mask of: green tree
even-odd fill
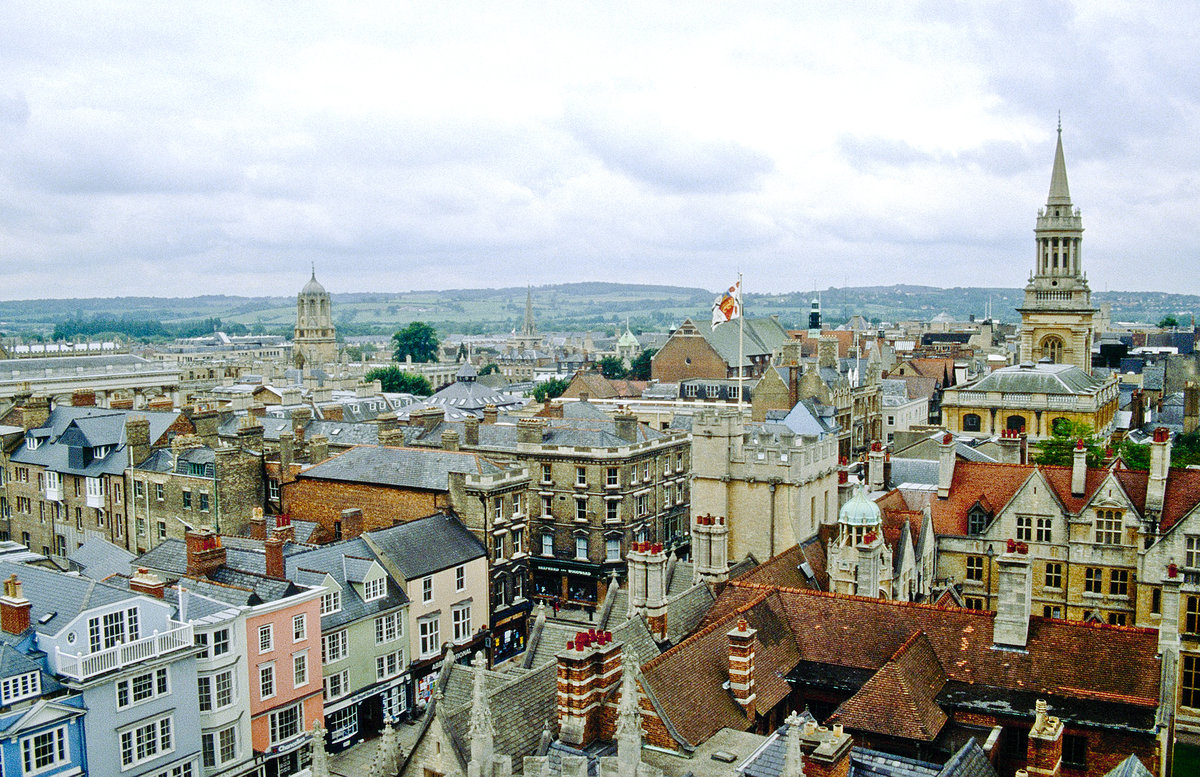
[[[1134,443],[1128,440],[1124,440],[1121,444],[1120,449],[1120,454],[1123,461],[1128,468],[1134,470],[1149,470],[1150,450],[1148,445]]]
[[[408,393],[421,396],[428,396],[433,393],[432,386],[427,378],[421,375],[405,372],[395,365],[386,367],[373,369],[364,374],[364,381],[369,382],[379,379],[383,391],[387,392]]]
[[[498,364],[494,362],[490,362],[482,367],[479,371],[478,375],[483,376],[495,373],[499,373],[500,369]]]
[[[1200,430],[1178,435],[1173,442],[1172,453],[1172,466],[1179,467],[1185,467],[1195,464],[1200,464]]]
[[[657,349],[645,349],[632,360],[627,377],[633,380],[639,380],[648,381],[651,377],[651,360]]]
[[[1179,323],[1177,319],[1174,315],[1167,315],[1158,322],[1158,328],[1171,328],[1178,327]]]
[[[1052,436],[1036,443],[1037,452],[1034,457],[1035,464],[1069,466],[1073,463],[1074,451],[1078,441],[1082,440],[1087,451],[1087,464],[1091,467],[1102,466],[1105,451],[1101,444],[1101,440],[1094,435],[1092,427],[1084,423],[1078,423],[1065,418],[1057,419],[1053,425]]]
[[[404,328],[396,332],[392,337],[394,344],[394,360],[398,362],[404,362],[410,355],[413,362],[423,363],[437,360],[439,343],[435,328],[426,322],[414,321]]]
[[[533,390],[532,394],[534,399],[539,402],[544,403],[560,396],[564,393],[568,386],[568,381],[556,378],[548,380],[537,385]]]
[[[605,377],[611,379],[620,379],[625,377],[627,372],[623,362],[619,357],[613,356],[604,356],[598,363],[601,374]]]

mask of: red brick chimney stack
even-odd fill
[[[755,642],[756,629],[751,628],[745,618],[740,618],[734,629],[727,633],[729,644],[729,667],[730,689],[737,702],[742,706],[750,720],[754,720],[756,716],[756,698],[754,670]]]
[[[189,530],[185,534],[185,540],[187,560],[187,576],[201,577],[222,566],[226,563],[226,553],[221,543],[219,535],[208,529],[203,529],[196,531]]]
[[[578,632],[573,640],[568,642],[564,651],[558,654],[558,677],[557,706],[560,731],[559,738],[565,743],[582,748],[595,741],[600,732],[604,696],[619,683],[621,676],[621,648],[619,643],[614,642],[611,632],[591,630]]]
[[[14,572],[4,583],[3,596],[0,596],[0,629],[9,634],[18,635],[22,634],[29,629],[31,604],[23,595],[20,581]]]
[[[273,532],[271,537],[267,539],[264,545],[265,555],[265,572],[267,576],[276,579],[286,579],[283,549],[285,542],[278,532]]]
[[[1031,777],[1059,777],[1061,772],[1064,726],[1059,718],[1048,715],[1048,706],[1046,700],[1038,699],[1036,703],[1035,720],[1028,737],[1026,770]]]
[[[130,580],[129,587],[131,591],[144,594],[159,599],[164,599],[165,585],[163,580],[144,567],[139,567],[136,574]]]

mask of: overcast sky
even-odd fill
[[[1060,108],[1071,193],[1085,220],[1083,260],[1093,289],[1200,292],[1200,65],[1200,15],[1185,4],[1081,2],[828,3],[466,2],[297,3],[22,2],[0,3],[0,298],[133,295],[295,294],[315,262],[318,278],[333,292],[500,286],[593,280],[725,287],[740,269],[748,292],[898,283],[1019,286],[1033,267],[1035,211],[1045,202]]]

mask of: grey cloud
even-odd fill
[[[762,178],[775,168],[769,156],[731,140],[702,140],[659,126],[639,126],[581,111],[573,111],[564,118],[567,128],[576,139],[607,166],[657,188],[678,193],[750,191],[758,187]]]

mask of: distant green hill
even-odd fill
[[[7,334],[39,332],[47,336],[60,324],[80,318],[89,324],[82,331],[103,331],[104,322],[92,322],[96,318],[111,320],[115,330],[143,333],[157,330],[152,324],[162,324],[165,331],[195,333],[197,327],[218,320],[222,326],[242,325],[254,332],[290,333],[295,314],[294,297],[242,297],[212,295],[187,298],[126,297],[102,299],[52,299],[0,302],[0,330]],[[805,327],[812,296],[820,296],[825,322],[838,324],[857,314],[874,321],[927,320],[943,312],[963,321],[972,315],[981,318],[990,305],[994,318],[1015,323],[1023,291],[1015,288],[942,288],[896,285],[746,295],[748,315],[777,315],[786,327]],[[388,333],[413,320],[430,321],[441,334],[505,332],[521,327],[526,293],[524,286],[498,289],[427,290],[398,293],[350,293],[333,295],[335,322],[341,335]],[[688,318],[707,321],[715,292],[699,288],[593,282],[542,286],[533,289],[534,314],[541,331],[614,329],[628,321],[635,330],[663,331]],[[1200,307],[1199,296],[1150,292],[1095,292],[1095,304],[1111,303],[1114,320],[1155,322],[1172,314],[1185,324]]]

